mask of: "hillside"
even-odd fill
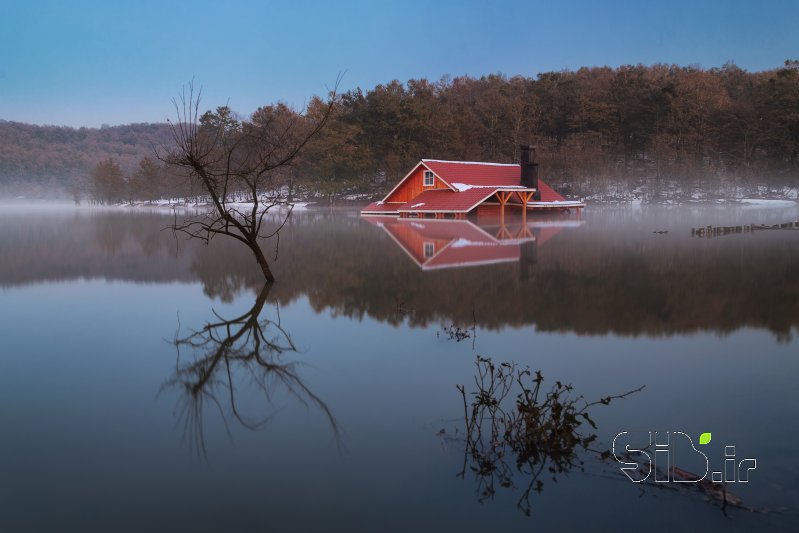
[[[110,158],[118,162],[126,174],[134,171],[141,159],[146,156],[153,157],[153,146],[163,145],[171,140],[168,124],[135,124],[98,128],[75,128],[55,126],[40,126],[0,120],[0,196],[19,195],[40,198],[67,197],[77,187],[81,189],[90,172],[99,161]]]

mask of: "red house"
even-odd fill
[[[503,219],[506,209],[518,210],[525,219],[528,210],[566,211],[585,207],[583,202],[566,200],[538,178],[538,166],[533,159],[533,147],[521,146],[521,164],[447,161],[423,159],[380,201],[372,203],[361,211],[361,215],[397,215],[404,217],[464,218],[469,214],[497,214]]]

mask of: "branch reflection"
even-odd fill
[[[271,405],[274,394],[279,391],[286,392],[303,403],[320,409],[328,421],[334,433],[338,436],[338,425],[331,411],[324,401],[306,386],[297,370],[300,363],[282,361],[284,355],[297,352],[296,345],[281,321],[279,306],[275,305],[273,318],[266,316],[265,308],[272,284],[266,283],[261,290],[250,310],[232,319],[225,319],[213,310],[214,319],[198,330],[191,330],[188,335],[181,336],[180,325],[173,341],[177,354],[175,375],[163,385],[163,389],[174,388],[180,391],[178,415],[184,438],[191,449],[202,455],[206,454],[203,412],[206,405],[213,405],[220,413],[226,429],[230,433],[227,419],[229,415],[246,429],[261,430],[275,413],[257,415],[245,414],[237,398],[243,388],[251,383],[267,404]],[[184,361],[186,352],[190,352],[191,360]]]

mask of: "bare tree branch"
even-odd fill
[[[174,143],[173,149],[156,153],[160,160],[184,171],[207,193],[214,208],[209,214],[189,218],[172,226],[172,230],[207,243],[217,235],[235,238],[251,249],[268,283],[273,282],[274,276],[260,245],[259,239],[276,237],[287,221],[288,214],[277,229],[265,237],[261,234],[266,213],[274,207],[288,206],[290,215],[293,205],[285,197],[278,179],[280,170],[293,164],[301,152],[326,125],[336,104],[340,75],[322,110],[313,117],[305,110],[297,112],[282,104],[262,108],[255,112],[249,121],[238,121],[227,106],[200,115],[201,88],[195,92],[194,81],[190,82],[173,101],[176,117],[175,122],[169,121]],[[231,201],[231,194],[248,206],[244,210]]]

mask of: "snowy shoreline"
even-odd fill
[[[681,201],[677,200],[668,200],[660,202],[644,202],[640,199],[626,200],[585,200],[587,205],[603,206],[602,205],[621,207],[664,206],[737,206],[745,208],[789,208],[799,206],[798,202],[793,200],[766,198],[742,198],[738,199],[700,200]],[[167,209],[171,210],[184,209],[212,209],[214,205],[209,203],[157,202],[136,202],[132,203],[116,204],[107,207]],[[316,207],[326,207],[318,202],[295,202],[292,210],[305,210]],[[226,204],[229,208],[244,211],[252,209],[252,203],[240,202]],[[352,206],[356,207],[361,204],[352,200],[334,204],[338,207]],[[287,210],[289,205],[278,205],[270,208],[275,209]]]
[[[793,200],[769,198],[746,198],[707,200],[684,200],[644,201],[640,198],[622,199],[587,198],[585,202],[587,206],[600,207],[628,207],[638,209],[644,207],[678,207],[682,206],[703,207],[739,207],[745,209],[753,209],[774,208],[785,209],[799,207],[799,202]],[[0,207],[43,207],[48,206],[99,209],[124,209],[166,211],[205,211],[213,209],[213,204],[179,201],[129,202],[105,205],[82,202],[78,204],[65,200],[52,200],[16,198],[0,200]],[[316,208],[328,208],[325,203],[304,201],[293,203],[293,211],[303,211]],[[252,203],[242,202],[227,203],[229,208],[244,212],[252,210]],[[363,201],[346,200],[334,203],[334,207],[351,207],[356,208],[366,205]],[[290,205],[275,205],[268,209],[277,211],[287,211]]]

